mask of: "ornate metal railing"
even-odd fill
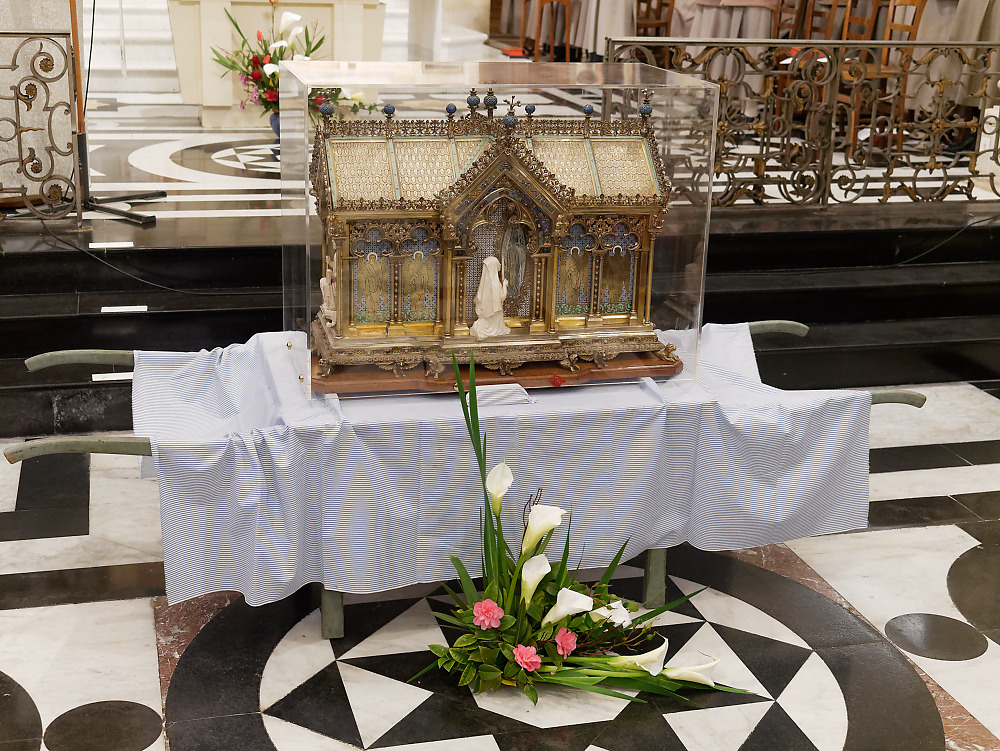
[[[655,63],[720,85],[720,103],[716,129],[714,205],[791,204],[823,205],[875,201],[1000,200],[1000,51],[994,43],[925,43],[662,39],[654,38],[607,39],[606,60]],[[690,180],[691,167],[676,165],[681,176]]]
[[[57,218],[65,216],[78,208],[79,193],[75,180],[76,157],[74,148],[75,110],[73,105],[74,79],[70,37],[69,33],[0,32],[0,202],[21,204],[34,214],[43,218]]]

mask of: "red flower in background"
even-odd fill
[[[278,100],[278,92],[273,90],[269,90],[264,93],[264,98],[268,101],[274,102]]]
[[[250,78],[254,81],[259,81],[262,77],[262,73],[259,69],[255,69],[251,74]]]
[[[263,58],[263,64],[269,64],[271,61],[271,55],[269,54]]]
[[[257,37],[258,41],[263,41],[263,35],[261,30],[258,30],[257,33]]]
[[[258,55],[254,54],[251,59],[251,62],[254,67],[258,67],[261,65],[261,61]]]
[[[317,95],[314,99],[314,103],[318,106],[323,104],[325,100],[325,98],[321,95]]]

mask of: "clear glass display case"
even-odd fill
[[[325,377],[345,363],[366,363],[402,375],[415,369],[436,374],[456,355],[517,376],[520,363],[541,360],[573,370],[578,357],[602,368],[621,353],[651,352],[662,360],[680,359],[672,378],[689,379],[697,375],[718,87],[666,70],[638,64],[450,63],[445,62],[367,63],[296,61],[282,64],[280,124],[285,328],[310,332],[310,350],[300,353],[306,386],[321,392]],[[342,103],[350,95],[374,107],[351,114]],[[323,93],[339,88],[335,109]]]

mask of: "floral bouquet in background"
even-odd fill
[[[360,96],[352,95],[339,87],[331,88],[315,88],[310,91],[309,100],[309,111],[315,123],[321,116],[328,115],[342,121],[348,114],[356,115],[361,111],[371,111],[376,108],[377,104],[366,104]]]
[[[309,60],[325,41],[325,36],[317,36],[315,24],[311,35],[309,28],[298,24],[303,19],[297,14],[284,11],[275,26],[275,0],[271,0],[271,29],[268,35],[257,29],[255,44],[248,40],[231,14],[226,10],[226,15],[240,39],[240,46],[235,51],[223,51],[212,47],[215,62],[237,75],[247,94],[246,99],[240,102],[240,108],[245,110],[247,103],[262,106],[264,113],[277,113],[279,109],[278,82],[278,63],[282,60]]]
[[[502,500],[514,481],[510,469],[502,462],[486,474],[485,437],[480,433],[474,364],[470,363],[469,388],[466,394],[456,361],[455,370],[464,415],[479,466],[484,493],[482,570],[484,591],[480,594],[462,561],[451,555],[461,586],[461,595],[444,585],[456,605],[451,613],[435,613],[444,626],[461,632],[452,646],[435,644],[428,647],[438,659],[414,678],[435,667],[458,674],[459,685],[469,685],[477,692],[508,686],[517,687],[534,703],[538,701],[537,683],[550,683],[641,702],[621,690],[642,691],[684,699],[677,691],[686,688],[710,688],[741,693],[747,692],[713,683],[711,675],[719,660],[707,658],[704,665],[687,668],[664,668],[668,642],[650,627],[657,616],[687,600],[692,595],[643,613],[639,605],[610,593],[609,584],[626,547],[624,543],[599,581],[589,586],[576,581],[568,566],[569,533],[558,562],[551,562],[545,552],[566,511],[558,507],[540,504],[541,490],[526,505],[525,529],[519,551],[510,549],[503,534],[501,519]]]

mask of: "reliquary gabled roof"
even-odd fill
[[[321,211],[438,210],[470,178],[504,151],[518,154],[535,176],[570,206],[643,205],[662,209],[669,201],[670,185],[646,116],[633,120],[604,121],[591,119],[592,108],[586,107],[584,119],[542,119],[533,117],[534,106],[525,107],[526,116],[516,117],[512,108],[504,117],[480,114],[473,106],[469,115],[456,120],[454,105],[449,105],[446,120],[395,120],[393,105],[384,106],[385,120],[338,121],[327,118],[318,128],[312,168],[313,193],[319,198]]]

